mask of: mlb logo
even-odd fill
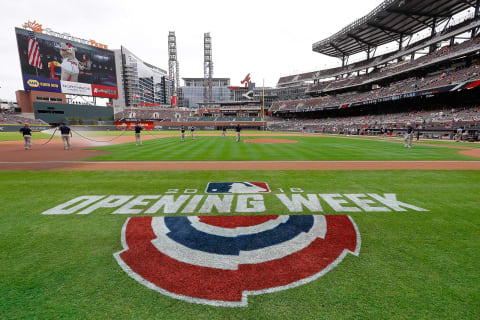
[[[207,186],[206,193],[211,194],[243,194],[266,193],[270,193],[270,188],[266,182],[210,182]]]

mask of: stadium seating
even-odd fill
[[[38,119],[33,119],[23,116],[20,114],[10,113],[6,112],[2,112],[1,114],[0,112],[0,123],[3,124],[23,124],[27,123],[31,125],[48,125],[48,123],[47,123],[42,120]]]
[[[359,134],[369,128],[375,128],[379,129],[383,127],[390,128],[404,128],[408,122],[424,130],[435,129],[454,129],[459,127],[480,129],[480,106],[474,106],[472,107],[461,107],[449,109],[439,109],[431,111],[422,111],[359,116],[327,118],[323,119],[287,119],[269,118],[267,121],[267,126],[269,130],[285,131],[301,131],[304,129],[318,132],[329,133],[350,133]]]
[[[170,109],[165,109],[153,107],[140,107],[136,108],[129,108],[115,114],[115,119],[127,119],[150,120],[161,120],[175,122],[182,122],[186,121],[191,113],[191,111],[187,110],[176,109],[168,108]]]
[[[388,76],[394,75],[413,69],[444,59],[449,59],[452,55],[460,53],[466,50],[470,50],[476,47],[480,47],[480,39],[473,39],[451,47],[447,46],[439,49],[430,54],[424,56],[414,60],[404,61],[391,64],[386,67],[365,75],[355,76],[337,80],[325,82],[319,82],[309,86],[308,91],[313,92],[313,91],[326,92],[333,91],[345,88],[351,87],[370,82],[375,81]]]
[[[366,92],[356,92],[356,91],[335,95],[328,95],[323,97],[307,99],[286,101],[280,101],[274,102],[269,110],[270,114],[277,111],[303,111],[323,109],[330,107],[339,106],[357,102],[383,98],[399,94],[423,90],[431,89],[467,81],[480,80],[480,65],[474,64],[467,68],[452,70],[439,71],[427,77],[417,78],[414,77],[392,83],[388,87],[384,87]]]

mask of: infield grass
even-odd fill
[[[384,171],[378,172],[360,171],[301,172],[289,171],[261,172],[17,172],[0,172],[1,205],[0,210],[0,319],[106,319],[377,319],[480,319],[480,273],[479,268],[480,246],[479,171]],[[276,200],[279,189],[301,188],[307,193],[396,193],[399,200],[430,210],[426,212],[348,212],[358,226],[362,241],[359,257],[348,255],[336,268],[317,280],[289,290],[249,297],[247,308],[214,307],[188,303],[168,297],[147,288],[129,277],[116,263],[113,254],[121,249],[121,228],[128,216],[111,214],[113,209],[102,209],[87,215],[42,216],[41,212],[81,195],[130,195],[163,194],[169,189],[198,189],[202,195],[208,181],[267,181],[273,193],[265,195],[266,214],[289,214]],[[325,214],[335,214],[325,206]]]
[[[97,161],[280,161],[316,161],[327,160],[334,161],[383,160],[478,160],[478,158],[457,154],[460,149],[437,146],[414,145],[413,149],[407,149],[400,143],[394,143],[390,141],[366,140],[331,137],[267,137],[271,139],[286,139],[296,141],[296,143],[286,144],[270,144],[244,143],[248,140],[263,137],[244,137],[240,143],[236,143],[234,137],[213,137],[197,136],[193,142],[188,135],[185,142],[180,142],[180,137],[164,138],[144,141],[143,146],[137,146],[133,143],[94,148],[107,151],[111,153],[87,159]]]

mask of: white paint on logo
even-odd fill
[[[344,195],[363,210],[367,212],[387,212],[392,211],[387,208],[382,206],[383,207],[373,207],[369,205],[374,204],[376,203],[376,202],[370,199],[361,199],[367,197],[367,195],[363,194],[346,194]]]
[[[141,213],[144,209],[136,209],[133,207],[140,206],[146,206],[150,204],[150,202],[148,201],[143,201],[146,200],[155,200],[160,198],[162,196],[158,195],[143,195],[145,196],[140,196],[127,203],[113,213],[114,214],[137,214]]]
[[[315,239],[320,238],[324,239],[327,229],[326,220],[324,216],[314,216],[314,223],[311,229],[307,232],[302,232],[294,238],[288,241],[275,245],[260,249],[248,251],[240,251],[239,255],[225,255],[209,253],[191,249],[169,238],[167,235],[170,231],[164,221],[164,217],[156,217],[152,219],[152,229],[157,237],[156,239],[152,240],[152,244],[162,253],[176,260],[193,265],[226,270],[238,270],[238,265],[243,264],[256,264],[279,259],[304,249],[310,245]]]
[[[154,214],[158,212],[163,206],[164,208],[164,213],[177,213],[180,208],[190,197],[189,195],[182,195],[177,198],[177,200],[175,200],[173,195],[165,195],[159,200],[151,207],[147,210],[146,209],[145,213],[150,214]]]
[[[202,232],[210,234],[215,235],[226,237],[235,237],[245,235],[249,235],[273,229],[277,227],[281,224],[287,222],[289,218],[289,216],[282,215],[277,217],[276,219],[269,220],[261,224],[247,227],[225,228],[219,227],[212,225],[206,224],[201,222],[199,217],[195,216],[189,217],[188,218],[194,228]]]
[[[237,183],[232,183],[232,184],[228,192],[231,193],[239,194],[246,193],[254,193],[263,192],[267,191],[265,189],[255,185],[248,183],[239,183],[235,182]]]
[[[71,214],[78,211],[105,197],[106,196],[81,196],[73,199],[65,203],[59,205],[42,213],[44,215],[54,215]],[[74,204],[78,204],[75,207]]]
[[[327,202],[329,206],[337,212],[357,212],[362,211],[358,208],[354,207],[345,207],[341,205],[349,203],[345,200],[343,199],[339,199],[337,198],[342,198],[342,194],[320,194],[320,196],[323,200]]]
[[[192,197],[192,198],[182,211],[182,213],[194,213],[198,205],[203,198],[205,196],[201,195],[196,195]]]
[[[231,211],[232,202],[235,196],[231,195],[225,195],[223,199],[219,198],[221,197],[217,195],[208,195],[205,201],[199,211],[199,213],[205,214],[206,213],[212,213],[213,208],[216,208],[218,213],[230,213]]]
[[[264,203],[264,199],[262,195],[240,195],[237,200],[236,211],[234,212],[245,213],[256,213],[265,212],[266,208]]]
[[[303,212],[303,205],[312,212],[324,212],[317,197],[315,194],[307,194],[308,200],[304,198],[301,194],[293,194],[291,200],[284,194],[277,194],[276,196],[280,199],[283,204],[287,207],[290,212]]]
[[[122,205],[132,198],[134,197],[132,196],[125,196],[121,195],[123,196],[110,196],[106,198],[79,212],[76,214],[89,214],[96,210],[100,208],[114,208],[118,207]]]
[[[398,212],[406,211],[408,211],[402,208],[403,207],[408,208],[415,211],[430,211],[413,205],[398,201],[396,197],[396,194],[390,193],[386,193],[383,198],[379,195],[375,194],[367,194],[371,197],[375,199],[385,205]]]
[[[239,213],[261,213],[267,211],[263,195],[259,194],[239,195],[180,195],[176,198],[172,195],[114,195],[110,196],[98,195],[80,196],[43,212],[42,215],[89,214],[100,208],[118,208],[112,214],[154,214],[158,213],[175,214],[180,212],[184,214],[198,213],[202,214],[221,213],[231,213],[232,209]],[[289,212],[303,212],[307,210],[314,213],[323,211],[321,200],[325,201],[328,206],[335,212],[405,212],[409,210],[423,212],[429,210],[397,200],[397,194],[387,193],[382,196],[374,193],[365,194],[361,193],[355,194],[294,194],[288,195],[283,193],[275,195]],[[158,200],[152,205],[152,200]]]

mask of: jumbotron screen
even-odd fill
[[[19,52],[23,81],[25,90],[33,90],[111,98],[118,98],[114,51],[98,48],[78,42],[74,42],[49,35],[38,33],[33,33],[23,29],[15,28]]]

